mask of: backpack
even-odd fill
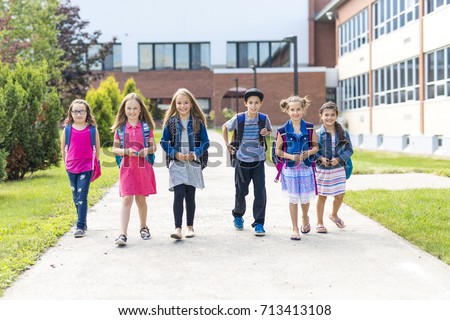
[[[279,157],[276,153],[276,140],[279,134],[282,138],[283,144],[282,148],[285,152],[287,148],[286,131],[285,125],[284,125],[278,129],[277,132],[275,141],[272,142],[272,161],[275,165],[278,172],[274,180],[277,183],[281,174],[282,169],[285,164],[286,159]],[[313,169],[314,181],[315,181],[316,195],[317,193],[317,186],[315,176],[315,167],[314,154],[303,160],[304,164],[309,167],[310,165]],[[314,124],[309,122],[305,122],[308,133],[308,138],[309,150],[313,149],[312,148],[312,136],[314,133]]]
[[[101,169],[99,161],[96,157],[96,127],[89,124],[90,128],[89,127],[90,135],[90,141],[93,152],[93,164],[92,162],[93,173],[91,177],[91,182],[92,182],[98,178],[101,174]],[[67,154],[69,149],[72,125],[68,124],[65,128],[64,130],[65,140],[65,148],[66,160],[67,158]]]
[[[150,135],[150,129],[149,125],[145,122],[141,122],[142,126],[142,131],[144,139],[144,147],[148,149],[148,139]],[[117,128],[117,132],[119,137],[120,143],[120,148],[124,148],[125,135],[126,123],[121,127],[123,128]],[[152,153],[151,154],[147,154],[146,158],[146,161],[153,165],[155,160],[155,155],[156,154]],[[116,155],[115,157],[117,165],[120,168],[123,156]]]
[[[237,114],[237,123],[238,121],[237,127],[233,132],[231,139],[230,145],[232,145],[235,149],[234,154],[230,154],[230,161],[232,166],[235,167],[237,161],[236,154],[242,141],[244,132],[245,122],[245,112]],[[262,113],[258,113],[258,124],[259,132],[265,127],[266,123],[266,115]],[[264,145],[266,152],[267,148],[267,143],[265,137],[259,134],[259,139],[260,145]]]
[[[174,147],[177,128],[177,124],[176,119],[177,118],[173,117],[168,120],[167,125],[169,131],[170,139],[170,143],[172,147]],[[209,155],[208,150],[205,150],[201,156],[199,157],[199,161],[194,161],[200,164],[202,170],[206,167],[208,163],[208,159]],[[195,146],[195,147],[199,147],[201,142],[200,135],[200,129],[198,132],[194,134]],[[168,156],[170,155],[166,153],[166,167],[169,168],[170,162],[172,160],[176,160]]]
[[[346,160],[345,167],[344,167],[345,169],[346,179],[349,179],[352,173],[353,169],[353,164],[351,158],[351,157]],[[322,136],[323,135],[319,134],[319,145],[322,145]]]

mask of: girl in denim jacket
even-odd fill
[[[195,194],[196,188],[203,189],[204,185],[202,170],[206,164],[206,151],[209,146],[209,140],[206,128],[206,118],[191,92],[183,88],[177,91],[174,95],[170,107],[166,113],[163,125],[163,135],[160,143],[167,156],[167,163],[169,170],[169,188],[174,191],[174,197],[173,210],[175,222],[175,231],[171,234],[171,238],[178,240],[182,240],[182,234],[183,204],[186,203],[186,209],[187,231],[185,237],[190,238],[194,237],[194,231],[193,227],[195,211]]]
[[[313,155],[318,151],[317,142],[315,134],[311,134],[311,144],[309,137],[307,127],[307,123],[302,119],[310,103],[307,97],[302,98],[297,96],[292,96],[281,101],[280,106],[281,110],[289,115],[290,119],[284,125],[286,137],[286,146],[280,134],[277,134],[276,149],[276,154],[281,158],[287,159],[282,169],[281,178],[282,191],[288,195],[289,201],[289,208],[292,224],[293,232],[291,236],[291,240],[300,240],[300,236],[298,224],[298,204],[301,204],[302,214],[302,226],[300,231],[305,234],[310,232],[310,227],[308,213],[310,201],[316,197],[316,185],[313,169],[311,166],[311,160],[314,159]]]
[[[328,232],[323,223],[324,208],[327,196],[334,196],[332,213],[328,217],[340,228],[344,228],[345,224],[338,216],[338,212],[343,200],[346,188],[346,177],[345,170],[346,162],[351,156],[353,152],[351,141],[348,132],[337,122],[338,110],[337,106],[332,102],[327,102],[320,108],[319,112],[323,125],[316,132],[319,143],[319,150],[316,156],[319,163],[316,174],[318,189],[317,212],[317,232],[322,233]]]

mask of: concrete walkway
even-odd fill
[[[176,242],[169,237],[173,229],[172,201],[174,194],[168,191],[168,170],[160,165],[156,170],[158,194],[148,198],[149,214],[148,224],[153,238],[148,241],[140,240],[137,208],[133,206],[129,232],[129,244],[123,248],[114,247],[114,239],[118,235],[120,202],[117,185],[113,186],[101,201],[91,209],[88,215],[89,231],[84,239],[75,239],[71,233],[65,234],[55,247],[49,250],[5,292],[3,299],[200,299],[296,299],[450,299],[450,266],[419,249],[393,233],[344,204],[340,214],[348,226],[340,231],[331,221],[326,221],[329,233],[324,235],[311,232],[297,242],[289,240],[291,226],[287,200],[281,196],[281,185],[271,182],[276,173],[273,167],[267,167],[266,178],[268,201],[266,220],[266,236],[261,238],[253,236],[251,210],[245,216],[245,229],[237,232],[233,226],[231,212],[234,196],[233,168],[215,163],[204,170],[206,189],[197,191],[197,206],[194,238]],[[450,179],[426,174],[403,174],[399,175],[355,175],[348,181],[348,189],[355,190],[378,188],[398,189],[427,187],[450,188]],[[310,208],[311,225],[315,227],[315,201]],[[210,131],[210,140],[220,142],[220,134]],[[221,152],[219,143],[215,143],[210,150],[212,154]],[[211,161],[224,161],[223,157],[212,156]],[[253,200],[252,191],[248,197],[249,209]],[[331,205],[328,200],[326,213]]]

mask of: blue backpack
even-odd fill
[[[142,126],[142,131],[144,139],[144,147],[148,149],[148,139],[150,135],[150,129],[149,125],[145,122],[141,122]],[[119,137],[120,143],[120,148],[124,148],[125,134],[126,123],[121,127],[123,128],[117,128],[117,132]],[[145,159],[150,163],[153,165],[155,160],[155,155],[156,154],[152,153],[147,155]],[[116,155],[115,157],[117,165],[120,168],[123,156]]]

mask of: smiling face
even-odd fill
[[[70,111],[75,124],[81,124],[79,125],[86,123],[87,114],[86,107],[87,106],[82,103],[74,103]]]
[[[327,108],[322,110],[320,115],[323,122],[325,126],[329,127],[333,126],[337,119],[337,114],[336,110]]]
[[[257,115],[262,105],[262,102],[258,96],[250,96],[244,103],[248,110],[248,114],[250,118],[252,118]]]
[[[292,102],[290,103],[289,103],[287,112],[293,122],[299,122],[302,118],[304,114],[304,111],[300,102]]]
[[[141,111],[141,107],[137,100],[131,99],[126,102],[125,107],[125,113],[127,118],[129,122],[133,124],[138,122]]]
[[[190,111],[192,107],[192,103],[188,96],[180,94],[176,97],[176,108],[178,113],[181,120],[185,120],[189,119],[190,115]]]

